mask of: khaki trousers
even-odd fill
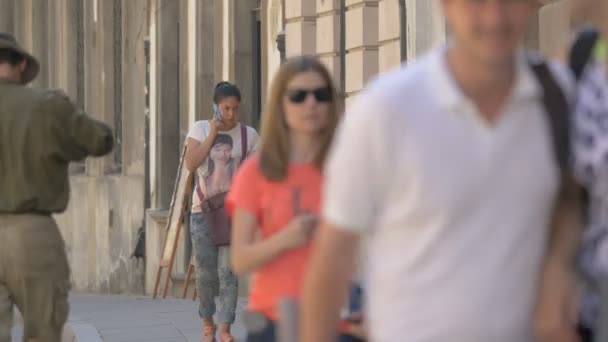
[[[0,214],[0,342],[10,342],[14,305],[22,314],[24,322],[24,334],[23,341],[27,341],[31,338],[36,338],[38,342],[60,342],[63,328],[68,316],[68,292],[70,288],[70,273],[63,240],[54,219],[49,216],[29,214],[17,215],[8,215]]]

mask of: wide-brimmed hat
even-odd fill
[[[36,58],[35,58],[21,47],[16,40],[14,36],[8,33],[0,32],[0,49],[9,49],[14,51],[20,54],[27,60],[26,67],[22,75],[22,83],[26,84],[30,82],[35,79],[39,72],[39,63]]]

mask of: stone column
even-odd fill
[[[337,87],[339,87],[340,73],[340,0],[316,0],[317,23],[316,36],[316,52],[321,61],[326,65],[333,76],[334,81]]]
[[[217,4],[212,0],[196,0],[198,5],[197,9],[196,24],[197,28],[196,51],[196,63],[197,67],[196,74],[196,92],[197,94],[195,106],[195,115],[191,118],[197,120],[208,119],[211,114],[213,92],[215,87],[215,63],[216,49],[215,34],[218,21],[215,15]]]
[[[400,39],[401,35],[400,28],[400,15],[399,0],[379,0],[379,17],[383,19],[379,21],[379,71],[381,72],[386,71],[401,63],[401,50]]]
[[[77,98],[77,70],[74,69],[77,64],[77,51],[78,47],[77,36],[78,25],[77,0],[56,0],[49,3],[49,27],[48,31],[49,43],[49,87],[60,88],[66,92],[74,102]]]
[[[31,0],[32,19],[31,34],[31,47],[30,52],[37,57],[40,64],[40,73],[31,85],[47,88],[49,84],[49,59],[48,32],[49,28],[48,24],[49,16],[49,2],[45,0]]]
[[[15,0],[0,0],[0,32],[4,32],[13,33],[14,31],[14,4]]]
[[[568,43],[571,32],[571,21],[568,0],[559,0],[546,5],[540,10],[539,17],[539,47],[541,52],[545,55],[551,57],[557,57],[562,55]]]
[[[233,64],[234,75],[233,80],[239,87],[241,91],[243,100],[240,107],[241,120],[251,126],[257,117],[257,113],[253,113],[254,95],[254,67],[253,46],[255,30],[254,21],[254,9],[257,1],[249,1],[247,2],[239,2],[239,5],[232,7],[233,13],[233,25],[228,29],[234,33],[230,36],[234,41],[233,47],[234,51],[233,57],[231,61]]]
[[[528,30],[524,39],[524,45],[528,48],[535,50],[539,48],[540,44],[540,33],[539,18],[539,14],[537,11],[530,19]]]
[[[378,72],[379,61],[378,58],[378,0],[346,0],[347,9],[346,16],[346,92],[347,96],[346,105],[351,101],[347,98],[352,96],[363,89],[368,80]]]
[[[116,75],[114,49],[115,51],[114,22],[115,14],[114,10],[115,2],[102,0],[85,1],[85,104],[85,109],[87,113],[115,128],[115,115],[115,90],[116,86],[115,77],[120,78],[120,75]],[[122,153],[119,147],[110,155],[100,158],[91,158],[86,160],[87,171],[90,175],[97,176],[115,172],[114,153]],[[115,132],[120,140],[120,134]]]
[[[14,8],[13,6],[14,14],[13,22],[14,24],[14,32],[15,36],[18,41],[23,47],[31,52],[32,48],[32,0],[18,0],[14,2]],[[18,18],[18,20],[14,20],[14,18]]]
[[[445,42],[446,38],[446,21],[440,9],[439,1],[419,0],[406,0],[407,12],[406,10],[408,38],[407,44],[408,48],[407,55],[407,59],[410,60],[423,54],[436,45]]]
[[[305,54],[316,54],[316,1],[310,0],[288,0],[284,2],[285,10],[285,21],[286,43],[286,56],[288,57]]]
[[[148,9],[148,1],[122,0],[122,35],[123,39],[122,60],[122,111],[123,115],[122,124],[123,138],[122,149],[122,171],[124,175],[145,176],[145,127],[146,113],[145,94],[146,72],[145,42],[147,19],[144,14]]]
[[[272,80],[281,63],[281,54],[279,44],[277,40],[282,31],[284,33],[282,19],[283,8],[282,1],[278,0],[264,0],[262,8],[262,29],[263,33],[262,42],[262,101],[265,101]],[[283,38],[283,48],[285,41]]]
[[[156,79],[156,97],[151,100],[156,102],[156,116],[155,121],[156,133],[150,138],[156,140],[155,147],[155,169],[154,201],[152,204],[154,208],[169,208],[180,156],[179,113],[179,39],[179,2],[171,0],[158,0],[156,14],[156,51],[151,52],[156,54],[156,63],[154,72]]]

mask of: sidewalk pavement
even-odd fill
[[[197,303],[191,300],[171,299],[153,299],[141,296],[114,296],[71,294],[70,298],[71,310],[67,328],[73,332],[79,342],[138,342],[142,341],[159,342],[200,342],[202,325],[197,313],[198,309]],[[246,299],[242,298],[238,302],[236,322],[231,330],[237,342],[245,340],[245,329],[240,316],[246,304]],[[21,327],[15,327],[13,341],[20,341],[21,335]]]

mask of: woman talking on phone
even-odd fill
[[[276,340],[275,323],[278,319],[277,304],[283,298],[299,298],[301,284],[307,265],[321,200],[322,168],[339,119],[339,112],[335,90],[329,73],[322,63],[312,57],[301,56],[290,59],[281,66],[273,81],[271,91],[262,120],[262,132],[260,152],[248,159],[237,174],[227,200],[228,211],[233,215],[233,231],[232,262],[236,273],[254,273],[250,289],[249,305],[245,320],[248,330],[247,342],[271,342]]]
[[[238,281],[230,266],[230,227],[223,208],[224,198],[230,187],[234,170],[256,149],[259,138],[255,130],[239,122],[239,108],[241,101],[241,95],[237,86],[227,82],[219,82],[215,88],[213,114],[210,120],[197,121],[192,126],[186,142],[185,164],[188,170],[195,173],[195,189],[193,193],[190,229],[196,263],[196,280],[199,297],[199,314],[203,323],[203,342],[215,342],[216,326],[213,317],[216,312],[215,297],[219,294],[219,335],[221,342],[234,342],[229,328],[234,321],[238,294]]]

